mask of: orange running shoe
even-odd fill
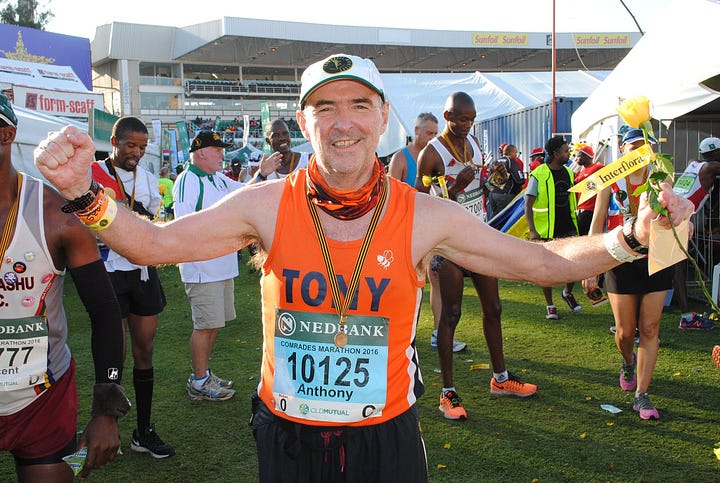
[[[505,381],[501,383],[497,382],[495,378],[491,378],[490,385],[491,393],[497,395],[511,395],[519,397],[526,397],[534,395],[537,391],[537,385],[522,382],[509,372],[508,374],[509,378]]]
[[[448,419],[464,421],[467,419],[467,414],[461,403],[461,399],[455,391],[450,390],[446,392],[441,392],[439,410],[443,413],[445,418]]]
[[[715,345],[712,351],[712,360],[716,367],[720,368],[720,345]]]

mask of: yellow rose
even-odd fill
[[[650,120],[650,102],[646,96],[638,96],[629,99],[625,99],[617,108],[618,113],[629,126],[638,129],[643,122]]]
[[[626,123],[633,128],[640,128],[643,123],[650,120],[650,101],[644,96],[638,96],[633,98],[627,99],[618,106],[616,110]]]

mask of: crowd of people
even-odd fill
[[[164,170],[157,179],[138,165],[148,142],[147,128],[139,118],[123,117],[112,127],[112,154],[96,162],[91,137],[71,126],[50,134],[35,150],[36,166],[58,192],[11,168],[11,148],[18,122],[7,99],[0,98],[0,177],[7,189],[0,206],[22,247],[1,245],[10,271],[43,263],[48,293],[41,313],[18,292],[4,318],[37,322],[37,344],[50,355],[35,368],[19,367],[18,374],[43,377],[46,383],[3,392],[2,412],[13,423],[0,431],[0,449],[13,452],[20,480],[35,481],[44,474],[68,481],[73,478],[62,458],[87,444],[88,454],[81,477],[114,459],[119,443],[117,419],[131,407],[121,387],[126,333],[130,336],[137,422],[130,448],[161,459],[175,455],[174,447],[159,437],[151,418],[155,374],[153,357],[158,315],[167,303],[155,265],[177,263],[191,309],[193,329],[188,346],[192,372],[185,385],[190,400],[223,401],[235,396],[231,380],[219,377],[209,366],[219,330],[236,317],[233,293],[240,249],[252,248],[261,277],[263,352],[251,423],[257,446],[260,481],[428,481],[428,472],[416,401],[425,391],[418,360],[416,334],[425,280],[429,280],[435,330],[430,344],[437,349],[442,378],[439,408],[446,419],[465,420],[468,416],[453,381],[453,354],[466,348],[453,337],[462,315],[464,279],[470,278],[481,302],[483,330],[491,360],[490,394],[531,397],[539,388],[507,371],[503,346],[499,279],[526,280],[544,288],[547,319],[558,319],[551,287],[563,284],[562,297],[574,313],[582,309],[571,291],[578,280],[588,292],[604,282],[615,318],[616,342],[621,355],[620,388],[635,392],[634,408],[642,419],[660,419],[647,394],[656,358],[659,317],[674,267],[648,277],[646,256],[652,220],[663,229],[686,220],[705,201],[720,170],[720,139],[710,138],[699,145],[704,159],[690,166],[674,190],[665,182],[657,202],[672,216],[659,214],[631,189],[648,177],[643,169],[628,179],[625,215],[610,224],[610,200],[620,198],[613,189],[603,190],[591,203],[578,205],[576,195],[567,191],[578,178],[600,168],[589,145],[578,149],[579,176],[569,166],[570,144],[558,135],[532,151],[528,174],[510,142],[487,167],[478,140],[471,133],[476,114],[473,98],[461,91],[447,97],[441,131],[436,115],[420,113],[410,145],[392,157],[388,170],[374,154],[389,117],[389,106],[379,73],[371,60],[338,53],[308,67],[302,75],[297,127],[312,144],[315,155],[292,151],[289,121],[277,118],[268,124],[263,135],[272,152],[246,167],[237,162],[223,174],[223,150],[230,147],[219,132],[204,128],[193,137],[189,164],[175,180]],[[62,274],[68,268],[91,317],[96,378],[91,422],[76,442],[77,402],[63,407],[69,418],[41,419],[38,415],[74,399],[74,363],[65,343],[68,331],[62,312]],[[524,198],[529,241],[490,228],[486,221],[519,197]],[[294,364],[312,360],[321,351],[336,369],[347,363],[352,374],[334,373],[327,391],[311,392],[306,387],[321,380],[320,370],[299,381]],[[40,448],[22,442],[28,427],[53,431],[58,424],[62,432]],[[618,145],[627,154],[645,142],[629,129]],[[498,262],[497,245],[516,255]],[[635,327],[640,331],[639,348],[634,352]],[[189,242],[204,232],[202,245]],[[27,253],[49,254],[29,260]],[[314,331],[320,325],[334,330]]]

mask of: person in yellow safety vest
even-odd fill
[[[576,214],[577,202],[576,196],[568,191],[574,184],[574,174],[566,165],[569,159],[569,145],[562,136],[555,136],[546,143],[547,162],[531,172],[525,195],[525,215],[529,229],[529,240],[544,241],[578,235]],[[546,302],[546,318],[554,320],[559,318],[552,296],[552,287],[542,287]],[[579,312],[582,308],[571,293],[575,282],[568,282],[562,293],[562,297],[573,312]]]

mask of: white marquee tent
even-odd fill
[[[720,2],[709,0],[687,0],[682,2],[673,2],[659,19],[604,81],[577,110],[572,117],[572,132],[575,139],[587,139],[591,142],[607,138],[615,133],[620,120],[615,109],[622,99],[645,95],[651,102],[652,114],[655,119],[666,121],[675,119],[720,98],[720,92],[709,88],[711,84],[718,90],[717,77],[720,73],[720,56],[716,54],[717,40],[717,25],[720,18]]]
[[[391,104],[391,117],[387,131],[381,140],[378,153],[381,157],[390,154],[405,146],[406,137],[414,135],[414,122],[417,115],[422,112],[431,112],[440,120],[440,130],[445,126],[442,116],[446,99],[454,92],[461,91],[468,93],[475,101],[478,121],[489,119],[547,102],[552,99],[552,72],[520,72],[488,73],[474,72],[476,73],[392,74],[381,74],[388,100]],[[588,97],[610,73],[607,71],[564,71],[556,73],[556,97]]]

